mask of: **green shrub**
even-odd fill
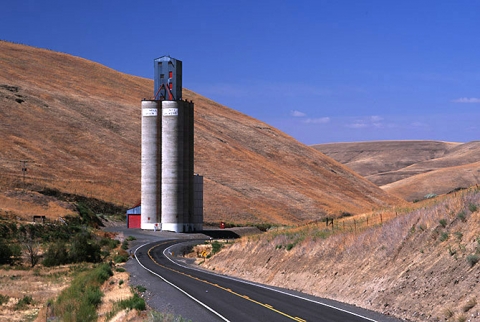
[[[463,237],[463,233],[458,231],[454,233],[458,240],[458,241],[462,241],[461,240]]]
[[[15,310],[23,310],[27,308],[28,306],[29,305],[33,303],[33,300],[31,296],[26,295],[21,299],[19,300],[15,306]]]
[[[5,264],[9,264],[11,265],[16,263],[22,256],[22,251],[23,253],[22,247],[20,243],[8,243],[6,240],[0,239],[0,265]]]
[[[69,254],[70,256],[70,261],[74,263],[85,262],[97,263],[101,261],[101,249],[99,244],[91,238],[90,234],[83,233],[74,237],[71,245]]]
[[[217,241],[213,241],[211,245],[212,245],[212,254],[215,254],[219,252],[223,246],[223,244]]]
[[[125,239],[122,243],[121,249],[122,248],[123,250],[127,250],[129,248],[129,244],[127,239]]]
[[[137,290],[137,291],[142,293],[146,291],[146,288],[144,286],[138,285],[134,288]]]
[[[464,211],[462,211],[457,214],[457,218],[464,222],[466,221],[466,215]]]
[[[290,243],[286,245],[286,250],[289,251],[296,245],[294,243]]]
[[[446,219],[442,219],[440,220],[439,221],[440,224],[444,229],[447,225],[447,221]]]
[[[467,256],[467,262],[469,263],[470,267],[473,267],[479,260],[480,259],[478,255],[474,254],[472,254]]]
[[[116,248],[120,243],[119,241],[114,239],[108,238],[102,238],[100,241],[100,245],[102,246],[106,246],[107,248],[111,250]]]
[[[10,298],[9,296],[0,294],[0,305],[2,305],[8,303],[8,302]]]
[[[123,309],[135,309],[141,311],[147,310],[146,309],[146,305],[144,299],[138,296],[138,294],[134,293],[134,295],[130,298],[119,302],[119,306]]]
[[[18,229],[16,223],[12,222],[8,223],[7,222],[4,222],[0,223],[0,236],[3,236],[6,240],[11,239],[16,237]]]
[[[469,210],[473,213],[477,211],[478,210],[478,206],[475,204],[470,203],[469,206]]]
[[[133,236],[129,236],[125,239],[128,241],[132,241],[137,239]]]
[[[117,263],[122,263],[127,261],[129,257],[128,255],[124,254],[119,254],[114,257],[114,262]]]
[[[113,273],[110,266],[106,263],[102,263],[96,270],[97,278],[98,283],[102,284],[112,276],[113,276]]]
[[[64,242],[63,241],[59,241],[51,244],[44,255],[43,265],[47,267],[62,265],[69,263],[70,260],[68,255],[66,246]]]
[[[88,303],[96,307],[97,306],[101,303],[101,299],[103,295],[103,294],[98,286],[95,286],[91,285],[93,286],[88,286],[85,291],[85,295],[87,299]]]
[[[0,239],[0,264],[11,264],[13,261],[13,252],[9,244],[7,244],[4,240]]]
[[[449,236],[447,232],[442,232],[440,235],[439,241],[440,240],[442,242],[446,241],[447,239],[448,241]]]
[[[10,250],[12,251],[13,261],[14,262],[15,262],[20,259],[21,259],[22,255],[23,252],[22,247],[19,243],[15,243],[10,245]]]
[[[125,268],[121,267],[119,267],[115,269],[117,273],[118,272],[125,272],[126,271]]]
[[[82,224],[85,224],[89,226],[97,228],[98,227],[103,225],[101,221],[96,215],[86,202],[78,202],[76,206],[77,206],[77,210],[81,218]]]

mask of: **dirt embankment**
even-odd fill
[[[263,283],[289,288],[353,304],[411,321],[480,321],[480,284],[480,263],[476,263],[480,258],[480,192],[475,190],[456,196],[451,196],[440,202],[401,214],[396,218],[377,226],[353,233],[338,233],[326,238],[322,237],[321,230],[301,237],[302,231],[292,232],[272,231],[260,236],[244,238],[206,262],[206,267],[221,273],[229,274]]]

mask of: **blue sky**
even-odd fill
[[[10,1],[0,0],[0,39],[64,52],[100,63],[119,71],[153,79],[153,59],[166,54],[183,61],[183,83],[185,87],[227,106],[268,123],[306,144],[382,140],[435,140],[465,142],[479,139],[480,127],[480,0],[395,1],[375,0],[370,1],[320,0],[289,1],[211,0],[102,1],[36,0]]]

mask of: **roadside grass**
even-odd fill
[[[103,263],[98,265],[92,270],[81,270],[74,278],[70,286],[62,292],[55,302],[53,310],[56,317],[61,317],[62,321],[68,322],[83,321],[96,321],[97,317],[96,309],[101,302],[103,294],[100,290],[100,286],[114,274],[108,264]]]
[[[135,293],[133,287],[132,290],[134,292],[133,296],[127,299],[121,300],[114,303],[113,302],[113,307],[111,311],[106,314],[106,321],[108,321],[112,319],[119,312],[126,309],[130,310],[134,309],[138,311],[145,311],[146,309],[146,304],[143,298],[141,298],[136,292]]]

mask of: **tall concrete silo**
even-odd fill
[[[155,100],[143,100],[141,105],[142,111],[141,149],[141,202],[142,206],[141,219],[141,229],[154,229],[154,225],[161,222],[161,167],[160,169],[161,161],[162,136],[161,125],[161,101]]]
[[[142,204],[141,229],[157,229],[179,232],[186,232],[202,230],[203,225],[203,180],[196,182],[202,185],[201,190],[195,189],[194,178],[194,103],[182,100],[182,62],[168,56],[163,56],[154,60],[154,100],[142,101]],[[202,201],[198,201],[201,195]]]
[[[194,209],[193,204],[193,128],[192,124],[193,118],[193,103],[185,101],[162,101],[162,183],[161,187],[162,191],[161,195],[162,213],[162,230],[166,230],[178,232],[193,231],[193,226],[192,222]]]

